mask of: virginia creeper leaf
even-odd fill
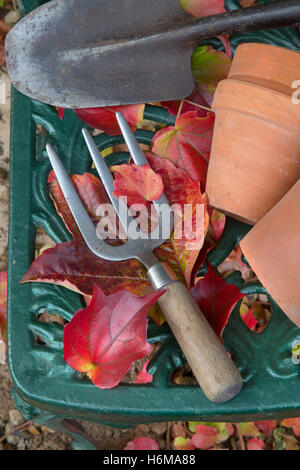
[[[94,255],[88,248],[82,237],[54,175],[51,171],[49,178],[49,190],[57,211],[62,218],[73,237],[72,241],[57,244],[54,248],[47,249],[33,262],[28,271],[20,282],[29,282],[33,281],[59,284],[87,296],[92,296],[93,284],[97,284],[107,295],[122,289],[127,289],[132,293],[139,295],[149,294],[152,290],[146,274],[146,270],[137,260],[131,260],[119,262],[113,262],[102,259]],[[98,206],[110,202],[101,181],[92,174],[86,173],[82,175],[72,175],[71,179],[96,227],[99,220],[96,214]]]
[[[82,294],[89,298],[92,294],[93,284],[97,285],[104,291],[106,295],[111,294],[121,289],[128,289],[132,294],[143,295],[149,294],[152,290],[145,268],[136,260],[131,260],[119,262],[111,262],[97,257],[88,249],[81,235],[52,171],[49,177],[50,193],[55,205],[57,212],[62,218],[73,237],[72,241],[57,244],[54,248],[47,249],[34,261],[21,282],[42,282],[59,284]],[[91,174],[87,173],[83,175],[72,175],[72,181],[96,227],[99,220],[97,209],[100,204],[109,203],[108,197],[100,180]],[[167,263],[172,269],[178,279],[182,279],[184,274],[188,284],[190,277],[190,271],[197,254],[197,250],[185,252],[184,245],[176,244],[173,250],[173,243],[169,240],[160,247],[154,251],[161,261]],[[168,179],[174,183],[168,192],[171,202],[179,202],[183,199],[176,182],[183,183],[187,188],[190,186],[191,193],[187,202],[194,204],[202,201],[200,191],[196,189],[198,183],[191,180],[183,171],[178,169],[169,162],[153,157],[152,161],[156,161],[155,172],[159,167],[158,161],[161,161],[162,171],[168,163],[169,173]],[[153,318],[161,324],[163,320],[156,310],[151,309]],[[202,232],[198,236],[200,242],[206,231],[205,225]],[[191,194],[195,194],[194,203]]]
[[[145,437],[141,437],[143,438],[136,438],[132,441],[128,442],[124,450],[159,450],[159,448],[158,444],[154,439]]]
[[[217,432],[217,444],[220,443],[225,442],[228,438],[234,434],[234,429],[232,424],[230,423],[214,423],[216,424]]]
[[[198,85],[196,85],[193,91],[182,103],[182,100],[169,101],[165,101],[161,102],[162,106],[166,107],[172,115],[177,116],[181,107],[181,115],[187,112],[192,111],[196,112],[198,117],[204,117],[208,115],[208,111],[209,105],[201,94]]]
[[[226,218],[225,214],[215,209],[208,206],[209,223],[203,246],[200,252],[196,262],[193,269],[191,279],[191,286],[193,286],[196,280],[197,274],[200,268],[203,264],[208,254],[215,246],[217,242],[221,237],[225,228]]]
[[[195,83],[197,84],[200,92],[209,105],[212,105],[213,95],[219,82],[222,80],[227,78],[231,65],[231,61],[226,53],[217,51],[209,45],[205,45],[196,48],[192,56],[192,71]]]
[[[115,177],[114,182],[115,191],[113,193],[115,197],[127,196],[128,205],[138,204],[142,204],[146,201],[154,201],[160,198],[164,189],[161,176],[157,174],[147,165],[139,166],[133,163],[128,165],[124,164],[111,167]]]
[[[241,433],[243,436],[256,437],[260,435],[260,433],[254,422],[241,422],[243,423],[239,423],[239,426]]]
[[[189,422],[189,429],[192,433],[196,433],[203,425],[206,427],[208,426],[212,428],[216,431],[216,443],[220,443],[224,442],[234,433],[234,429],[231,423],[217,422]]]
[[[137,376],[136,383],[140,384],[151,383],[153,380],[153,376],[147,372],[147,367],[149,363],[149,360],[147,360],[144,365],[141,371],[138,372]]]
[[[65,110],[65,109],[60,107],[56,107],[57,112],[60,119],[62,120],[64,116]]]
[[[192,179],[201,181],[205,187],[209,156],[211,148],[214,122],[214,116],[211,112],[205,117],[198,117],[197,112],[189,111],[178,117],[174,126],[169,126],[157,132],[154,136],[152,143],[152,151],[161,157],[172,161],[177,167],[185,170]]]
[[[47,249],[34,261],[20,282],[41,282],[58,284],[80,293],[88,297],[92,296],[93,284],[97,285],[108,295],[124,288],[137,295],[148,295],[152,290],[146,270],[141,263],[134,259],[126,261],[116,262],[107,261],[96,256],[89,250],[80,233],[64,197],[52,171],[49,177],[50,193],[58,213],[62,218],[73,237],[72,241],[57,244],[54,248]],[[108,197],[101,181],[92,174],[86,173],[82,175],[72,175],[71,179],[96,227],[99,220],[96,214],[98,206],[109,202]],[[169,240],[155,251],[161,261],[168,263],[178,279],[183,279],[182,271],[170,241]],[[154,320],[158,314],[154,313]]]
[[[247,444],[247,450],[263,450],[264,445],[265,445],[263,440],[258,438],[251,438],[253,439],[248,439]]]
[[[293,431],[296,436],[300,437],[300,417],[296,418],[288,418],[281,421],[281,425],[288,428],[292,427]]]
[[[187,438],[180,436],[179,436],[175,438],[173,442],[173,446],[175,450],[193,450],[195,449],[195,445],[193,444],[192,439]]]
[[[145,357],[152,350],[152,346],[147,342],[147,315],[150,308],[165,291],[160,291],[144,296],[135,296],[124,290],[108,296],[95,284],[91,303],[84,309],[79,310],[65,327],[63,337],[65,361],[73,368],[88,375],[94,384],[100,388],[112,388],[118,385],[132,365],[135,360]]]
[[[200,17],[213,15],[223,13],[225,12],[224,5],[224,0],[179,0],[181,7],[188,13],[196,17]]]
[[[231,312],[238,301],[244,296],[235,285],[227,284],[216,272],[212,266],[208,262],[208,271],[206,275],[195,284],[195,286],[190,289],[191,294],[201,310],[218,336],[221,337],[223,331]]]
[[[262,421],[254,422],[254,423],[258,429],[264,433],[267,436],[271,435],[272,430],[276,428],[276,421],[274,420],[271,420],[267,421]]]
[[[141,121],[142,121],[145,107],[145,104],[134,104],[136,105],[131,105],[108,107],[76,109],[75,112],[79,118],[93,128],[101,130],[111,135],[119,135],[121,132],[116,117],[116,112],[121,111],[130,127],[134,132]]]
[[[7,272],[0,272],[0,339],[5,340],[6,340],[7,315]]]
[[[250,330],[253,331],[255,328],[257,324],[257,321],[254,315],[253,314],[253,308],[249,308],[246,304],[242,303],[240,309],[240,314],[243,321]]]
[[[197,425],[195,429],[195,433],[192,437],[192,441],[196,448],[204,450],[208,450],[209,449],[215,445],[217,441],[217,429],[207,425],[199,424],[201,425]]]
[[[192,272],[200,251],[203,245],[208,226],[209,220],[207,209],[207,201],[205,195],[201,194],[199,182],[192,180],[183,170],[176,168],[174,164],[167,160],[162,159],[147,151],[146,156],[151,167],[157,174],[161,176],[165,190],[165,194],[171,206],[178,209],[175,212],[174,223],[175,229],[171,238],[171,242],[178,259],[186,280],[187,286],[190,286]],[[179,229],[184,226],[181,237]],[[187,230],[190,226],[191,231]]]
[[[7,272],[0,272],[0,364],[6,364],[6,355],[7,325]]]

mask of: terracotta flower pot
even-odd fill
[[[219,83],[212,107],[216,114],[216,119],[206,189],[210,204],[240,220],[253,224],[259,220],[275,205],[300,177],[300,106],[292,102],[291,89],[287,84],[300,78],[300,54],[286,49],[256,44],[248,44],[239,47],[230,74],[230,78]],[[267,63],[263,52],[267,49],[273,52],[274,64],[281,61],[276,74],[275,67],[270,67],[271,54]],[[294,58],[293,66],[289,66],[290,74],[279,73],[279,68],[284,70],[286,61]],[[249,61],[248,65],[245,56],[249,50]],[[255,47],[258,47],[256,55],[255,59]]]
[[[295,90],[292,86],[293,81],[300,80],[300,53],[281,47],[259,43],[247,43],[241,45],[237,48],[228,78],[245,81],[249,83],[254,83],[281,92],[290,96]]]
[[[210,204],[247,223],[254,224],[280,200],[300,176],[300,105],[293,104],[292,100],[285,94],[253,84],[229,79],[222,81],[219,85],[214,98],[213,108],[216,112],[216,119],[206,189]]]
[[[261,282],[281,308],[296,325],[300,327],[300,218],[300,178],[297,182],[287,193],[250,231],[244,238],[240,244],[242,250],[247,260],[257,275]]]

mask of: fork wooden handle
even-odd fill
[[[161,296],[158,302],[174,335],[178,342],[198,382],[208,399],[214,402],[224,402],[229,400],[238,394],[242,387],[243,382],[240,373],[229,356],[221,342],[212,329],[205,317],[201,312],[185,286],[179,281],[174,281],[163,287],[167,292]]]

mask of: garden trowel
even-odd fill
[[[233,34],[269,28],[283,27],[300,23],[300,0],[282,0],[203,18],[197,19],[185,12],[177,0],[53,0],[36,9],[20,21],[8,34],[6,40],[6,56],[8,71],[14,86],[23,93],[34,99],[60,107],[81,108],[182,99],[190,94],[194,85],[190,62],[193,50],[201,40],[227,34]]]

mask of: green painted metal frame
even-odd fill
[[[298,416],[300,411],[300,365],[293,364],[291,357],[292,342],[300,339],[300,330],[290,322],[271,298],[272,318],[262,334],[255,334],[249,331],[239,316],[239,304],[235,309],[224,332],[224,342],[244,377],[244,388],[236,398],[224,404],[210,403],[197,386],[170,385],[170,376],[174,369],[184,364],[184,358],[167,325],[158,327],[150,320],[148,335],[150,343],[162,342],[163,346],[147,368],[154,376],[153,383],[145,385],[122,384],[113,390],[100,390],[69,367],[63,360],[62,327],[57,324],[43,324],[37,318],[41,312],[55,313],[67,320],[83,305],[81,296],[62,287],[38,283],[22,285],[18,283],[34,259],[36,227],[42,226],[56,242],[68,240],[70,235],[57,215],[47,192],[47,178],[50,168],[45,152],[45,141],[52,142],[69,173],[80,173],[91,170],[91,162],[81,135],[82,123],[72,110],[67,110],[64,119],[60,120],[54,108],[29,99],[13,89],[11,123],[10,220],[8,282],[8,347],[9,365],[14,385],[13,393],[17,406],[27,418],[42,422],[57,423],[63,418],[101,422],[109,425],[125,427],[148,422],[183,420],[227,421],[234,422]],[[229,218],[224,236],[209,256],[210,262],[216,267],[231,251],[251,227]],[[240,42],[252,41],[269,42],[300,50],[300,38],[295,28],[286,29],[252,35],[248,34],[231,39],[234,47]],[[165,109],[146,106],[145,117],[166,124],[174,123],[174,119]],[[237,285],[246,293],[266,293],[261,285],[244,285],[239,273],[235,273],[228,281]],[[100,151],[122,140],[120,136],[111,137],[102,134],[96,138]],[[26,12],[44,2],[38,0],[19,0],[22,12]],[[147,131],[137,131],[138,141],[151,143],[152,133]],[[111,164],[127,160],[128,154],[122,153],[108,157]],[[43,128],[42,134],[35,134],[38,123]],[[237,0],[228,3],[231,8],[237,7]],[[46,344],[40,345],[35,336],[42,338]],[[220,47],[216,40],[210,43]]]

